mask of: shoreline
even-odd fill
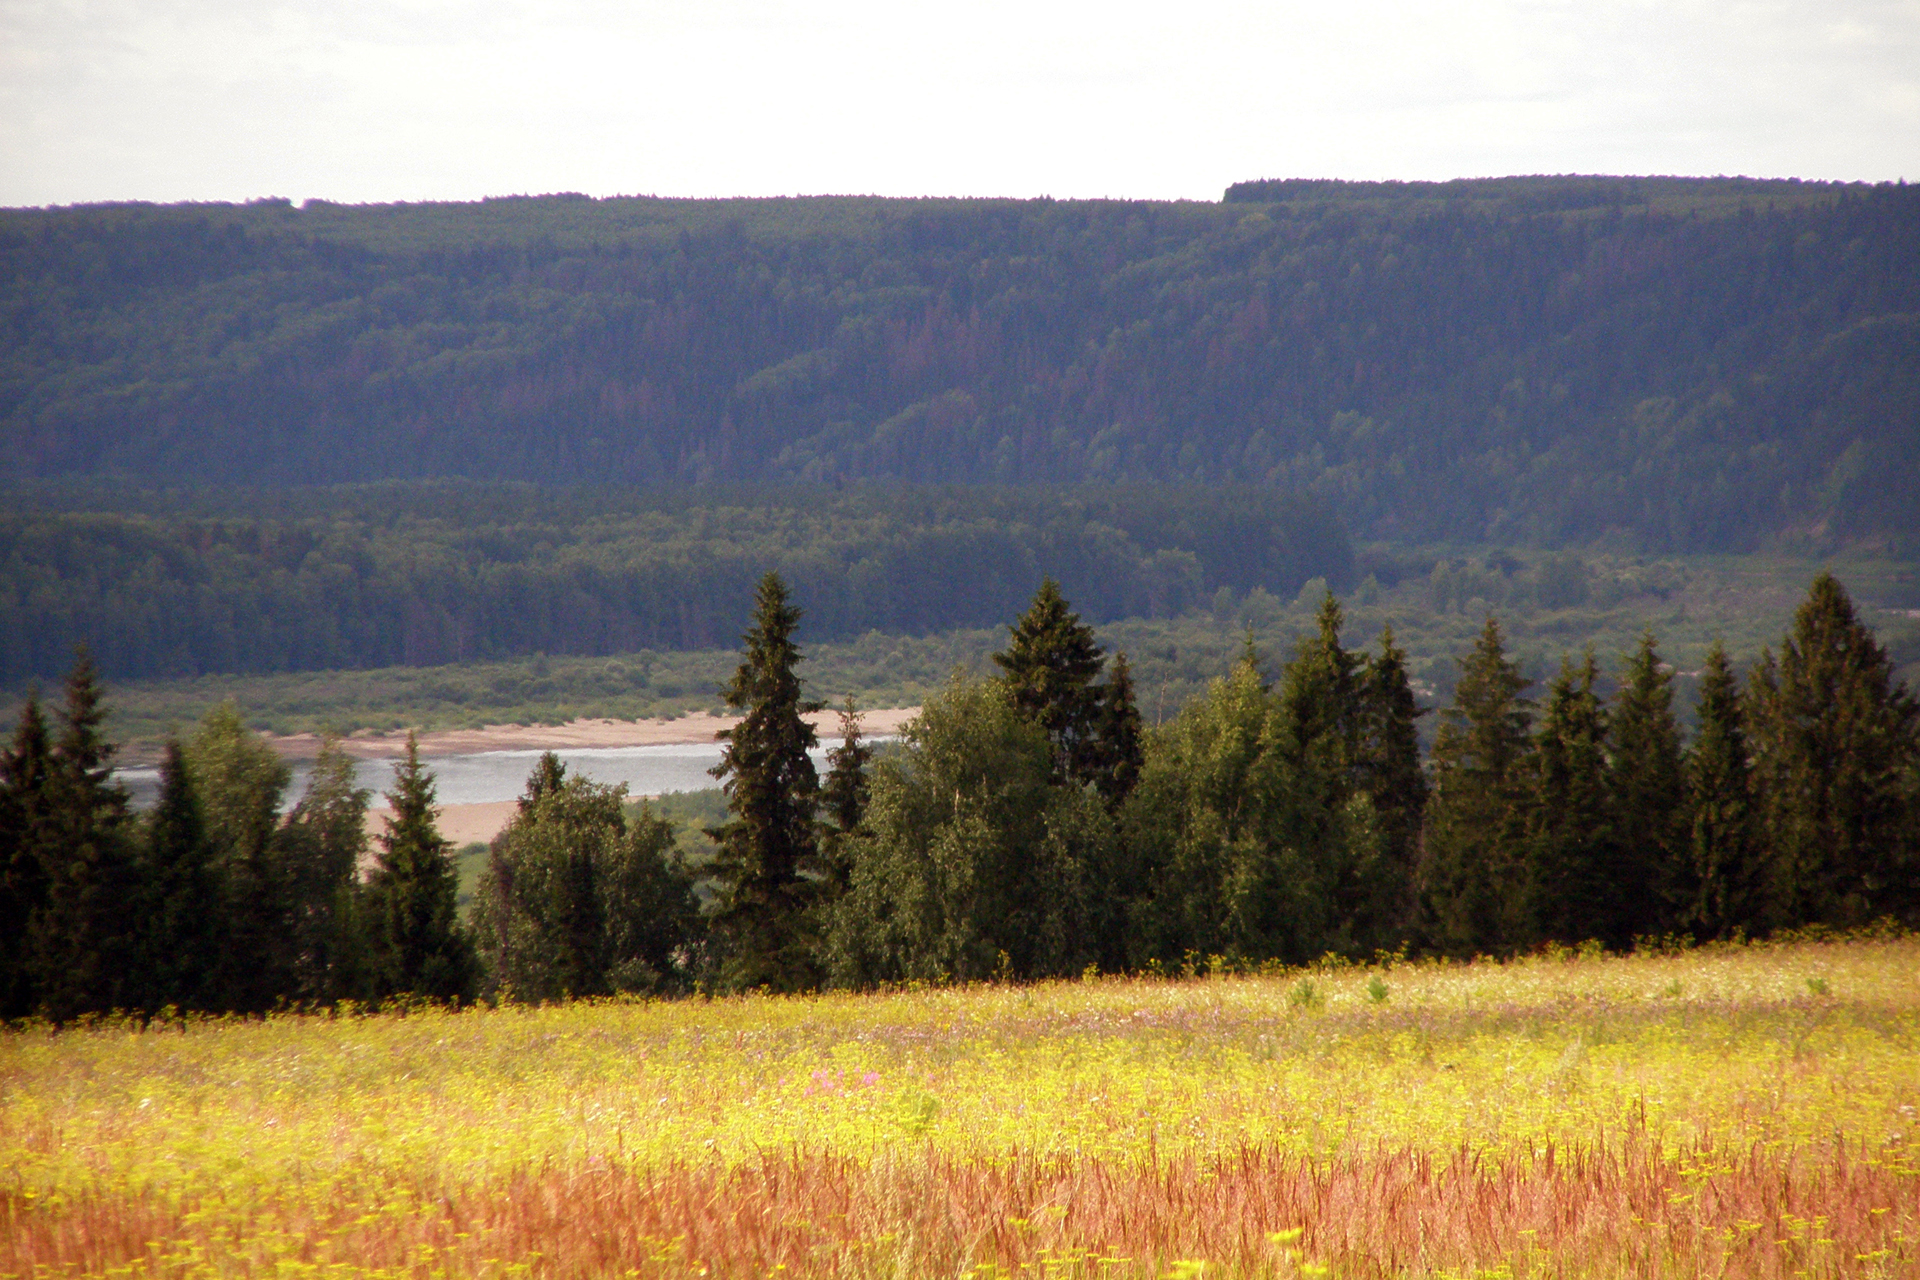
[[[738,725],[741,717],[719,716],[701,712],[675,717],[638,720],[580,719],[557,725],[490,725],[477,729],[434,730],[417,735],[421,756],[443,756],[514,750],[534,751],[706,744],[716,741],[721,730]],[[340,741],[347,754],[358,759],[396,758],[405,754],[406,732],[375,733],[364,730]],[[916,707],[863,710],[860,718],[863,737],[895,735],[921,711]],[[285,760],[311,760],[318,755],[322,740],[317,733],[263,736],[266,743]],[[824,746],[838,740],[838,711],[827,710],[807,716]]]

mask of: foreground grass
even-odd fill
[[[1920,941],[1735,948],[1666,958],[1560,959],[1163,982],[1125,980],[851,996],[547,1008],[17,1032],[0,1041],[0,1275],[403,1275],[1292,1276],[1920,1276]]]

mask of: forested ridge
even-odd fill
[[[1652,549],[1747,549],[1792,528],[1909,540],[1920,519],[1920,194],[1901,185],[1618,178],[1528,178],[1449,183],[1243,183],[1221,203],[832,199],[707,201],[552,196],[449,205],[110,206],[0,212],[0,416],[13,479],[118,475],[152,483],[272,485],[436,476],[583,483],[1241,483],[1318,495],[1363,537],[1558,542],[1620,536]]]
[[[0,517],[0,683],[56,677],[83,641],[116,678],[437,665],[538,653],[599,655],[729,646],[745,623],[752,584],[771,567],[791,582],[817,636],[919,635],[990,624],[1012,612],[1046,573],[1069,584],[1096,619],[1177,616],[1225,590],[1235,597],[1272,587],[1290,595],[1312,577],[1345,584],[1354,559],[1344,528],[1322,502],[1249,487],[897,487],[675,493],[450,483],[208,493],[15,493],[17,509]]]

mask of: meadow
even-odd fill
[[[1220,973],[813,996],[274,1017],[13,1030],[0,1039],[0,1276],[565,1276],[1136,1277],[1920,1276],[1920,939],[1886,937],[1611,957],[1561,952],[1500,964],[1383,963],[1242,976]]]

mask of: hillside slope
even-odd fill
[[[1740,550],[1792,529],[1911,538],[1920,513],[1920,192],[1906,188],[1723,180],[1535,178],[1437,184],[1246,183],[1220,204],[833,198],[711,201],[542,197],[446,206],[122,206],[0,212],[0,420],[13,479],[116,475],[171,482],[263,485],[451,476],[559,483],[830,483],[855,477],[938,483],[1247,483],[1318,494],[1363,537],[1564,541],[1616,536],[1647,548]]]

